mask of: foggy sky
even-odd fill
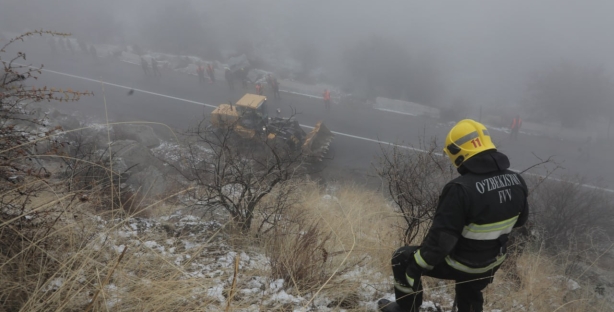
[[[319,65],[338,71],[342,50],[371,35],[385,36],[405,45],[413,55],[427,55],[435,60],[444,77],[446,87],[442,92],[450,98],[461,95],[477,102],[504,104],[522,100],[521,94],[526,87],[526,77],[534,70],[565,60],[594,65],[605,65],[608,72],[613,71],[614,39],[612,32],[614,28],[614,1],[529,1],[479,1],[475,0],[425,1],[389,0],[383,1],[348,0],[207,0],[190,1],[206,27],[217,40],[221,49],[230,48],[240,40],[250,40],[256,45],[262,44],[275,46],[278,51],[289,50],[301,44],[314,44],[319,52]],[[97,41],[122,44],[138,43],[143,29],[166,6],[181,1],[159,0],[0,0],[0,29],[15,31],[39,28],[68,32]],[[200,36],[196,32],[188,36]]]

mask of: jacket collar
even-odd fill
[[[505,155],[495,150],[489,150],[478,154],[472,157],[463,163],[457,170],[461,175],[471,172],[477,174],[483,174],[492,172],[501,171],[509,168],[510,166],[509,158]]]

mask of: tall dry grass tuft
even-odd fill
[[[363,288],[374,288],[383,294],[389,291],[389,285],[383,281],[388,280],[390,255],[394,249],[401,244],[402,230],[400,226],[401,219],[378,193],[366,190],[356,186],[341,186],[332,194],[327,194],[314,182],[306,181],[301,188],[300,198],[294,207],[288,211],[275,229],[261,238],[262,245],[270,259],[271,277],[285,279],[289,288],[298,294],[308,296],[312,301],[322,297],[332,299],[328,306],[349,309],[357,309],[359,301],[370,301],[376,298],[365,297]]]
[[[494,283],[487,288],[485,295],[487,301],[486,306],[506,311],[521,311],[525,310],[536,311],[614,311],[612,304],[604,297],[595,292],[595,285],[587,281],[570,278],[565,269],[569,263],[565,264],[560,260],[568,258],[566,254],[553,255],[546,253],[543,248],[536,248],[525,251],[517,257],[515,263],[509,266],[501,268],[494,279]],[[509,270],[515,270],[515,279],[505,278]]]

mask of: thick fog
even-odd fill
[[[14,32],[40,28],[68,32],[81,39],[92,42],[132,45],[178,54],[197,55],[207,59],[222,59],[244,52],[261,67],[285,74],[284,69],[302,67],[295,79],[324,81],[338,85],[351,92],[368,96],[380,95],[445,107],[454,103],[467,103],[484,106],[539,108],[545,116],[553,101],[565,101],[554,90],[575,90],[576,102],[565,104],[572,107],[585,98],[583,92],[593,93],[598,89],[599,96],[592,95],[596,114],[611,110],[609,89],[614,41],[611,32],[614,27],[614,1],[418,1],[396,0],[379,1],[347,0],[276,1],[270,0],[211,0],[207,1],[119,0],[94,1],[90,0],[3,0],[0,10],[0,28]],[[605,86],[601,88],[586,86],[588,80]]]

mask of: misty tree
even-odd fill
[[[318,64],[319,52],[315,45],[307,42],[303,42],[295,47],[293,54],[295,59],[296,59],[301,63],[302,69],[302,75],[309,75],[310,71],[316,68]]]
[[[559,120],[564,127],[574,127],[583,126],[589,117],[604,114],[609,117],[612,113],[612,102],[613,98],[611,92],[612,82],[602,66],[596,67],[583,66],[576,63],[565,62],[537,73],[529,85],[529,93],[533,106],[547,116]]]
[[[344,56],[345,64],[348,73],[355,79],[363,80],[366,85],[361,87],[366,87],[368,97],[384,96],[391,98],[408,100],[428,104],[434,104],[439,90],[439,74],[432,62],[424,55],[418,55],[412,56],[406,47],[394,40],[378,36],[373,36],[347,49]]]

